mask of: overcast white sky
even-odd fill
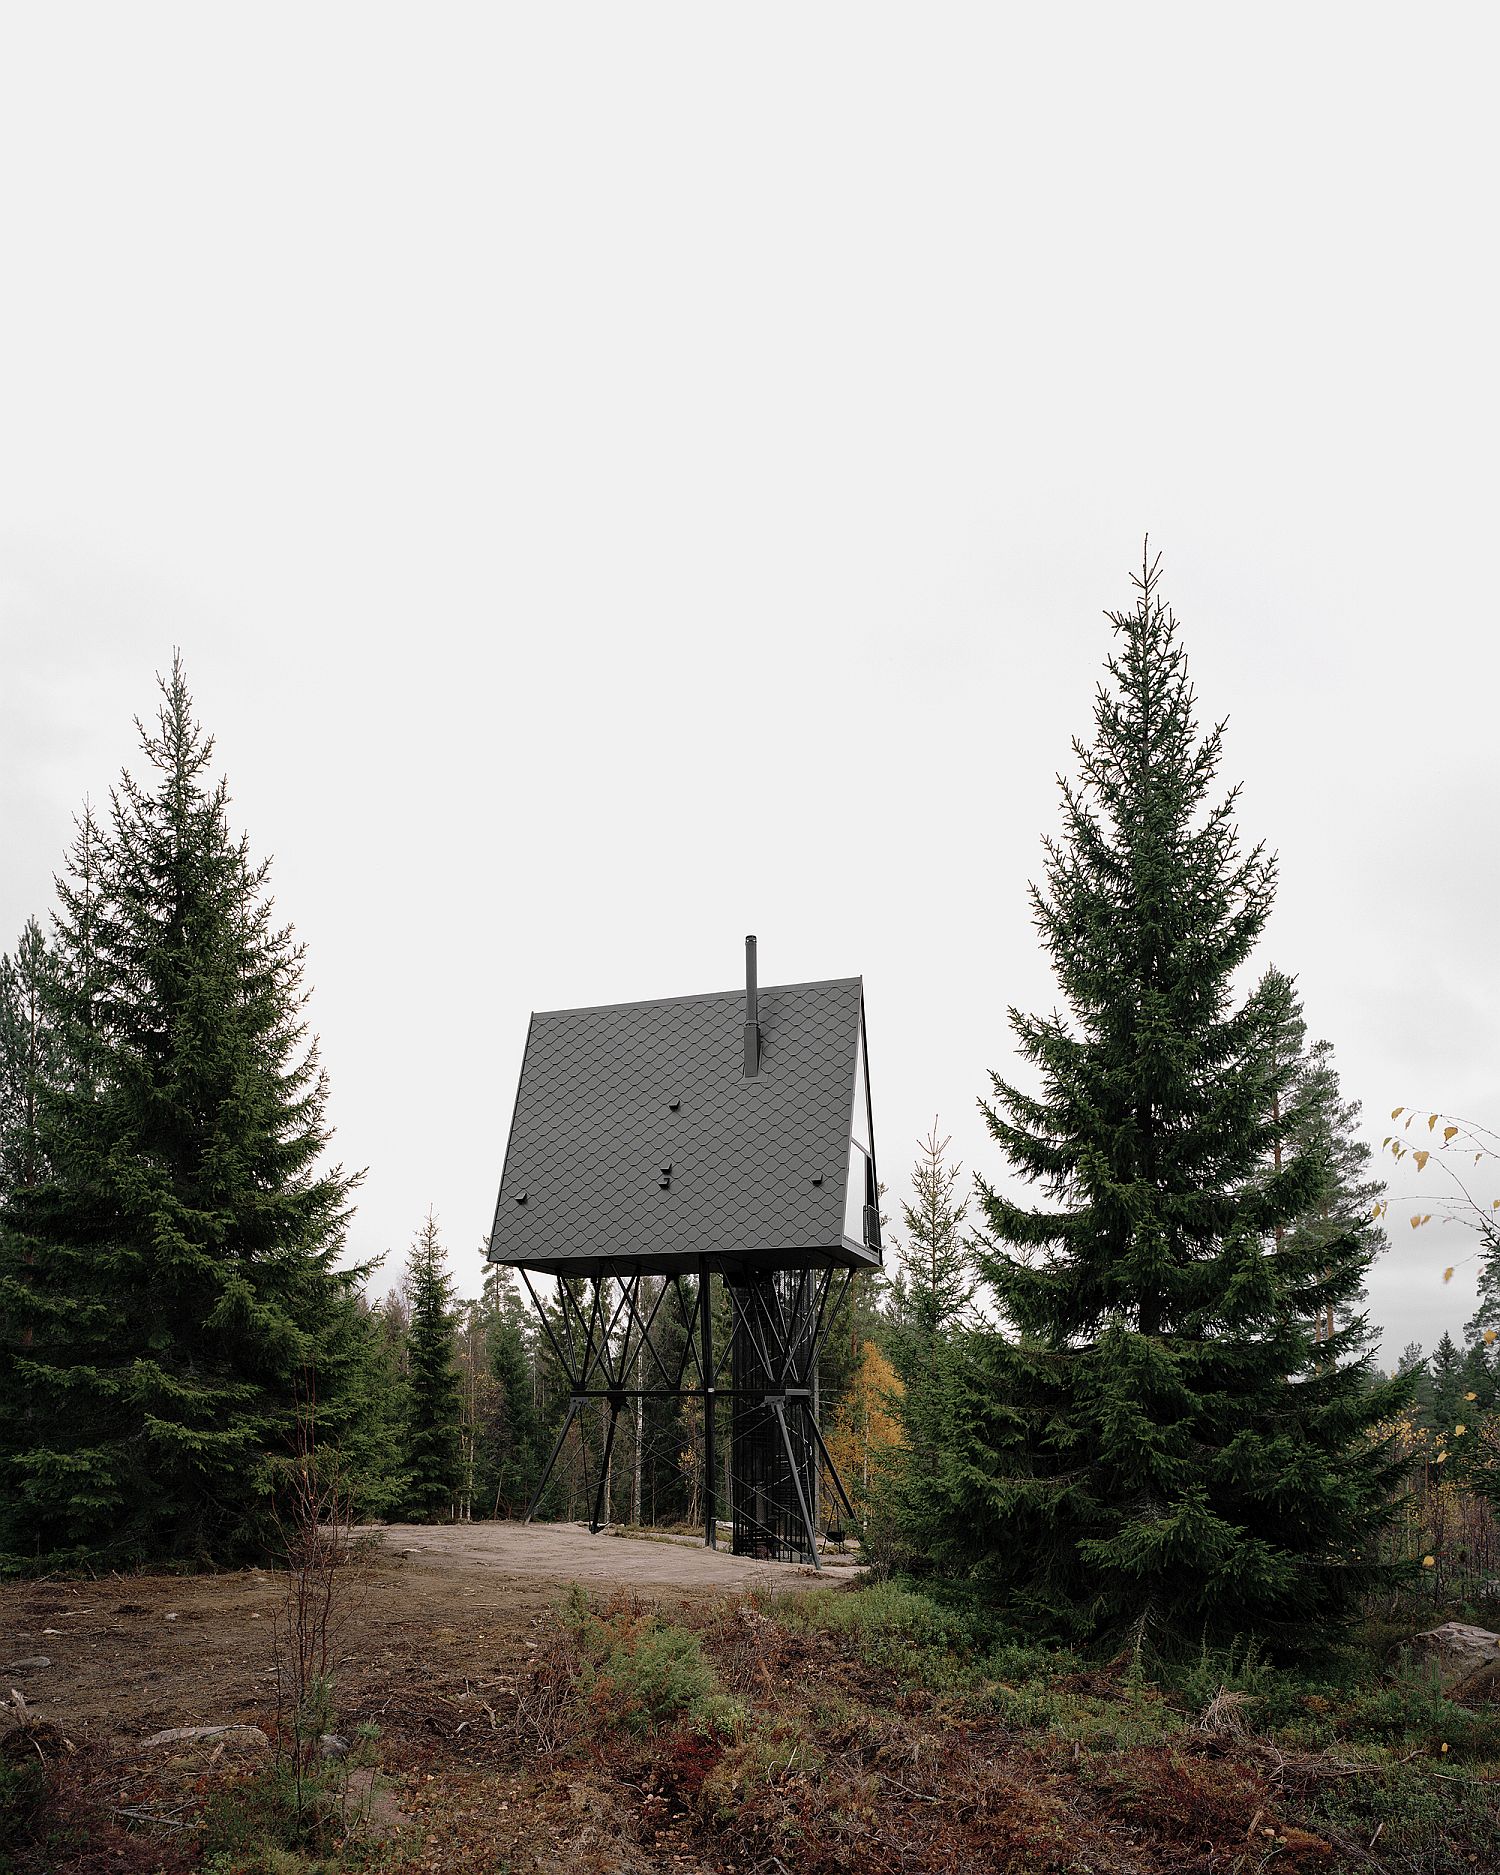
[[[826,6],[51,6],[0,10],[0,947],[44,908],[78,803],[107,795],[175,643],[280,906],[306,939],[342,1157],[368,1168],[352,1248],[401,1252],[431,1202],[471,1291],[476,1287],[530,1009],[732,987],[753,929],[766,982],[864,973],[881,1169],[895,1196],[934,1111],[967,1165],[1001,1175],[974,1108],[989,1069],[1016,1071],[1004,1008],[1053,1004],[1024,897],[1110,639],[1102,609],[1127,606],[1143,533],[1160,546],[1206,719],[1228,714],[1226,778],[1243,780],[1242,828],[1281,853],[1281,893],[1262,957],[1291,970],[1378,1142],[1398,1102],[1500,1122],[1495,778],[1497,325],[1492,21],[1480,7]],[[1373,1288],[1389,1351],[1459,1326],[1472,1307],[1471,1238],[1404,1225],[1433,1174],[1393,1185],[1394,1243]]]

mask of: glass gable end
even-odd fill
[[[862,1018],[861,1019],[857,1050],[854,1095],[851,1123],[851,1135],[867,1154],[872,1150],[870,1130],[870,1108]]]
[[[864,1213],[867,1204],[873,1202],[871,1167],[871,1159],[858,1143],[851,1143],[844,1213],[843,1231],[844,1237],[862,1246],[866,1240]]]

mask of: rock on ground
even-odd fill
[[[1435,1666],[1444,1693],[1451,1696],[1468,1696],[1500,1680],[1500,1634],[1473,1625],[1457,1622],[1449,1622],[1413,1637],[1412,1647],[1417,1658]]]
[[[270,1744],[267,1734],[258,1726],[238,1724],[176,1728],[159,1732],[140,1741],[142,1748],[179,1743],[194,1743],[209,1740],[260,1746]]]

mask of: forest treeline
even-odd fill
[[[1483,1303],[1465,1338],[1379,1372],[1364,1280],[1383,1247],[1381,1186],[1327,1042],[1311,1040],[1293,974],[1254,961],[1276,890],[1275,858],[1239,838],[1236,789],[1219,784],[1224,725],[1200,732],[1179,629],[1146,562],[1130,609],[1110,615],[1115,642],[1030,906],[1061,1000],[1047,1016],[1008,1012],[1025,1084],[992,1074],[982,1110],[997,1153],[967,1196],[935,1123],[894,1210],[898,1249],[884,1278],[857,1277],[829,1331],[819,1381],[823,1419],[879,1561],[979,1598],[1018,1627],[1136,1651],[1249,1633],[1290,1651],[1347,1625],[1370,1594],[1409,1578],[1474,1582],[1500,1565],[1493,1534],[1500,1442],[1495,1353],[1500,1255],[1493,1223],[1479,1217]],[[0,1549],[12,1569],[261,1556],[274,1541],[279,1487],[313,1440],[368,1517],[510,1517],[522,1511],[567,1408],[568,1386],[544,1327],[508,1272],[490,1271],[478,1298],[458,1300],[437,1218],[419,1223],[402,1273],[340,1264],[359,1177],[328,1161],[327,1082],[305,1019],[304,954],[229,811],[178,660],[142,739],[143,773],[122,776],[103,815],[82,809],[48,922],[31,921],[0,968]],[[619,1523],[694,1524],[703,1501],[697,1402],[648,1398],[628,1406],[613,1453],[605,1515]],[[554,1471],[541,1514],[584,1516],[599,1430],[584,1418]]]

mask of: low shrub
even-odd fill
[[[983,1666],[986,1676],[1014,1685],[1024,1685],[1082,1671],[1083,1663],[1079,1656],[1064,1648],[1047,1646],[1030,1640],[1006,1640],[993,1645],[984,1656]]]
[[[1500,1867],[1500,1811],[1493,1783],[1446,1773],[1440,1782],[1432,1776],[1430,1759],[1406,1764],[1372,1750],[1359,1775],[1330,1778],[1316,1784],[1309,1793],[1308,1816],[1310,1827],[1326,1826],[1362,1848],[1375,1844],[1382,1860],[1370,1859],[1370,1867],[1417,1871],[1422,1875],[1472,1875],[1472,1870]]]
[[[970,1710],[1005,1713],[1007,1723],[1045,1723],[1043,1707],[1019,1698],[1014,1689],[1043,1685],[1082,1670],[1081,1658],[1060,1646],[1049,1646],[999,1626],[991,1612],[969,1598],[941,1598],[905,1583],[888,1580],[781,1597],[772,1605],[775,1618],[787,1629],[825,1633],[851,1650],[862,1662],[891,1674],[899,1684],[962,1698]],[[1043,1716],[1023,1720],[1018,1714],[1034,1709]]]
[[[63,1747],[62,1736],[56,1727],[29,1714],[0,1732],[0,1875],[11,1867],[10,1847],[21,1843],[36,1828],[55,1797],[58,1788]]]
[[[1493,1760],[1500,1755],[1500,1711],[1493,1707],[1472,1709],[1447,1698],[1433,1666],[1404,1656],[1386,1684],[1344,1700],[1332,1716],[1336,1734],[1354,1740],[1461,1760]]]
[[[576,1647],[579,1663],[574,1687],[586,1724],[646,1735],[677,1722],[706,1735],[729,1737],[740,1731],[746,1718],[743,1705],[726,1693],[695,1632],[663,1621],[631,1600],[596,1610],[584,1591],[574,1588],[563,1610],[563,1621]]]
[[[346,1816],[348,1779],[338,1771],[305,1773],[300,1786],[290,1764],[275,1762],[214,1790],[205,1801],[201,1821],[204,1875],[339,1875],[369,1866],[364,1846],[358,1840],[357,1819]]]
[[[1205,1643],[1196,1660],[1162,1669],[1162,1681],[1191,1712],[1203,1709],[1222,1691],[1261,1697],[1277,1682],[1285,1683],[1286,1678],[1268,1659],[1262,1646],[1253,1638],[1247,1641],[1237,1638],[1226,1648],[1209,1648]]]
[[[904,1584],[890,1580],[781,1597],[774,1604],[775,1618],[788,1628],[825,1633],[847,1644],[862,1662],[892,1674],[898,1682],[935,1691],[959,1690],[973,1674],[976,1657],[987,1639],[983,1612],[963,1605],[947,1605]]]
[[[366,1722],[354,1730],[352,1748],[342,1756],[315,1760],[300,1771],[288,1752],[212,1789],[205,1799],[200,1823],[205,1875],[338,1875],[371,1867],[364,1831],[375,1788],[377,1726]]]
[[[700,1805],[706,1815],[722,1825],[760,1811],[769,1795],[804,1785],[824,1768],[822,1753],[802,1726],[789,1719],[771,1719],[755,1725],[724,1753],[701,1786]]]

